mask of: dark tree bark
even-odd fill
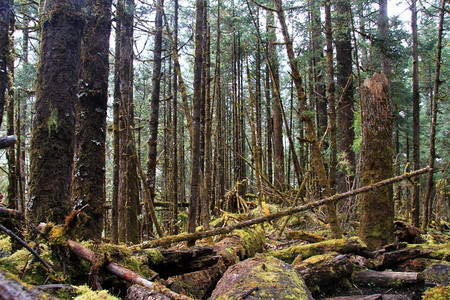
[[[375,182],[389,178],[393,176],[392,153],[392,113],[391,104],[388,93],[388,81],[386,75],[375,73],[372,78],[367,78],[362,87],[361,112],[362,142],[361,158],[362,162],[362,176],[361,181],[362,185],[369,185]],[[393,231],[394,209],[392,186],[387,186],[362,195],[361,200],[361,208],[360,228],[358,234],[371,250],[378,249],[387,244],[391,243],[394,239]]]
[[[137,162],[132,130],[134,130],[133,86],[133,34],[134,4],[134,0],[120,0],[118,4],[118,19],[120,19],[120,28],[118,38],[120,53],[118,65],[118,86],[120,95],[119,138],[119,148],[120,152],[119,171],[119,227],[124,229],[119,231],[119,241],[135,243],[139,241],[139,228],[137,216],[138,216],[139,204],[137,168],[136,162]]]
[[[387,0],[379,0],[379,22],[378,27],[380,35],[380,39],[382,62],[382,71],[387,77],[390,81],[391,73],[391,63],[389,55],[389,48],[386,47],[389,36],[388,38],[389,23],[387,11]]]
[[[152,90],[151,95],[151,112],[149,124],[148,157],[147,163],[148,175],[148,179],[151,190],[152,198],[153,199],[155,195],[156,174],[157,156],[157,145],[158,135],[159,113],[160,92],[161,70],[162,41],[163,11],[164,0],[158,0],[156,3],[155,32],[153,58]]]
[[[31,178],[30,182],[31,208],[32,217],[35,222],[44,221],[53,221],[61,224],[70,209],[71,178],[74,148],[75,104],[77,94],[78,80],[80,73],[80,54],[81,42],[84,24],[81,12],[81,0],[48,0],[43,3],[41,18],[41,39],[36,84],[36,112],[32,134],[30,155],[31,163]]]
[[[284,156],[283,139],[283,132],[282,128],[283,124],[280,102],[275,100],[272,107],[273,111],[273,124],[272,122],[273,130],[273,166],[274,184],[278,189],[283,190],[285,187]],[[271,83],[272,91],[272,99],[277,99],[280,85],[279,72],[279,66],[276,43],[275,24],[273,14],[273,12],[268,12],[267,20],[269,28],[268,36],[269,40],[268,52],[270,65],[272,70],[272,85]]]
[[[191,176],[190,191],[191,191],[189,212],[188,229],[190,233],[195,232],[196,223],[200,200],[200,185],[202,176],[201,172],[200,157],[201,136],[200,125],[200,114],[202,99],[202,86],[203,50],[203,18],[204,0],[196,0],[196,15],[195,38],[194,71],[194,86],[193,107],[192,130],[192,138],[191,145],[192,149],[191,162]]]
[[[412,121],[413,129],[413,169],[416,170],[420,169],[420,111],[419,76],[418,45],[417,22],[417,15],[416,0],[413,0],[411,6],[412,43],[413,58],[412,81],[412,94],[413,116],[413,123]],[[413,226],[418,227],[420,226],[420,180],[413,187],[413,195],[411,217]]]
[[[339,125],[337,133],[338,145],[338,150],[342,157],[339,161],[345,161],[344,165],[344,169],[348,166],[353,168],[355,164],[355,157],[351,147],[354,139],[354,133],[353,124],[354,120],[353,105],[353,89],[352,66],[352,50],[350,30],[351,26],[350,17],[350,6],[348,1],[344,0],[338,0],[335,5],[335,9],[337,16],[335,21],[336,33],[335,43],[336,47],[337,77],[337,89],[338,93],[337,114],[337,122]],[[338,174],[338,188],[341,193],[347,190],[346,179],[347,174],[343,171]]]
[[[171,209],[172,213],[171,219],[170,232],[173,234],[178,234],[178,191],[179,187],[178,172],[178,127],[178,83],[177,72],[178,71],[174,70],[173,75],[173,105],[172,128],[172,171],[171,169],[172,192],[171,197],[172,201],[172,205]],[[178,13],[179,7],[178,0],[174,0],[174,29],[173,48],[176,50],[178,47]]]
[[[76,102],[76,112],[75,155],[72,188],[72,200],[77,208],[89,204],[83,211],[90,217],[82,226],[82,238],[100,240],[103,227],[104,206],[106,198],[105,193],[105,156],[106,120],[108,92],[109,58],[109,41],[111,26],[111,7],[112,1],[86,0],[84,5],[86,20],[85,31],[81,46],[81,73],[78,98]]]
[[[4,108],[6,101],[6,90],[8,81],[7,62],[8,53],[10,49],[9,40],[10,11],[11,9],[9,0],[1,0],[0,3],[0,127],[3,119]]]
[[[433,96],[431,100],[431,122],[430,137],[429,160],[429,167],[434,169],[435,157],[435,142],[436,132],[437,112],[438,110],[437,106],[439,98],[439,87],[441,83],[440,78],[441,59],[442,53],[442,44],[444,25],[445,5],[446,1],[442,0],[440,10],[439,22],[438,31],[437,52],[436,56],[435,77],[434,83]],[[430,218],[431,196],[433,185],[433,172],[429,172],[427,180],[427,184],[425,197],[423,205],[423,219],[422,228],[423,230],[427,229]]]

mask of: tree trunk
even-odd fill
[[[161,67],[162,59],[161,61],[162,49],[162,40],[163,10],[164,0],[158,0],[156,3],[155,30],[153,57],[152,89],[151,96],[151,112],[149,124],[148,156],[147,163],[148,175],[147,175],[151,191],[152,199],[154,198],[155,194],[157,155],[158,126],[159,122],[160,83],[161,79]]]
[[[388,82],[386,76],[375,73],[372,78],[367,78],[362,86],[361,113],[362,141],[361,159],[362,161],[362,170],[361,179],[362,185],[369,185],[375,182],[392,177],[393,173],[392,158],[392,113],[391,104],[388,93]],[[364,194],[361,198],[361,213],[359,235],[371,250],[378,249],[394,240],[393,231],[394,209],[392,185]]]
[[[434,85],[433,96],[431,100],[431,122],[430,137],[429,160],[429,167],[433,169],[435,161],[435,144],[437,115],[438,109],[437,107],[439,99],[439,87],[441,83],[440,78],[442,43],[444,22],[445,6],[446,1],[442,0],[440,11],[438,33],[437,50],[436,59],[435,76]],[[427,229],[430,218],[429,213],[430,215],[431,209],[428,208],[431,206],[431,195],[433,187],[433,171],[428,174],[427,182],[426,193],[423,206],[423,219],[422,228],[423,230]]]
[[[81,79],[79,83],[79,96],[76,102],[76,113],[77,119],[75,141],[75,156],[72,187],[72,200],[77,208],[88,204],[84,211],[89,217],[86,223],[82,224],[82,238],[100,240],[103,227],[105,197],[105,157],[106,123],[108,92],[109,60],[109,42],[111,23],[111,0],[103,1],[90,0],[85,2],[86,18],[86,26],[81,48]]]
[[[43,5],[43,12],[41,16],[41,39],[36,85],[36,112],[32,134],[30,155],[31,165],[31,173],[30,186],[32,219],[36,222],[45,221],[53,221],[61,224],[70,210],[70,197],[74,142],[75,114],[75,105],[80,67],[80,50],[84,23],[81,12],[81,1],[75,0],[47,0]]]
[[[412,94],[413,116],[412,127],[413,125],[413,169],[416,170],[420,169],[420,105],[419,82],[418,40],[417,25],[417,15],[416,0],[413,0],[411,6],[412,44],[413,59],[412,72]],[[413,186],[413,197],[412,204],[411,219],[413,226],[418,227],[420,226],[420,181],[417,181]]]
[[[335,5],[335,9],[337,16],[335,23],[335,29],[336,35],[335,39],[336,51],[337,73],[337,88],[338,92],[337,115],[337,122],[339,130],[337,132],[338,150],[341,154],[340,163],[343,171],[338,173],[338,189],[340,193],[348,190],[347,182],[347,178],[351,173],[355,165],[355,156],[352,147],[354,135],[353,121],[354,123],[353,101],[352,54],[352,50],[350,30],[351,26],[350,17],[350,5],[348,1],[344,0],[338,0]]]
[[[201,141],[200,120],[200,114],[202,99],[202,90],[203,46],[203,18],[204,0],[196,0],[196,15],[195,38],[194,71],[194,85],[193,108],[192,126],[191,157],[191,176],[190,191],[191,191],[189,212],[188,229],[190,233],[194,232],[197,224],[197,217],[200,201],[200,184],[202,176],[200,162],[200,146]]]
[[[1,0],[0,3],[0,127],[3,119],[4,108],[6,101],[6,90],[8,83],[8,73],[7,64],[10,47],[9,33],[10,17],[10,13],[11,9],[9,0]]]
[[[388,44],[389,37],[388,34],[389,27],[389,23],[387,11],[387,4],[388,0],[379,0],[379,21],[378,28],[380,35],[380,39],[382,62],[382,71],[390,81],[391,73],[391,66],[390,51],[388,47],[385,46]]]

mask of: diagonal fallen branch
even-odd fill
[[[178,294],[170,290],[164,286],[155,282],[150,281],[136,273],[114,262],[110,262],[105,265],[105,269],[114,275],[115,275],[132,283],[138,284],[142,286],[155,291],[169,297],[170,299],[185,300],[193,300],[186,296]],[[67,243],[71,251],[78,256],[88,261],[92,264],[96,264],[97,260],[96,254],[92,251],[75,242],[71,240],[68,240]]]
[[[253,225],[262,223],[297,213],[309,210],[316,207],[330,203],[335,203],[340,200],[355,195],[366,192],[410,178],[433,170],[428,166],[425,168],[411,172],[375,183],[371,185],[359,188],[345,193],[339,194],[313,202],[298,206],[272,214],[252,219],[231,225],[202,232],[189,233],[184,233],[166,237],[136,245],[130,247],[131,249],[142,248],[154,248],[160,246],[164,246],[183,241],[193,241],[207,237],[224,234],[228,234],[234,230],[244,228]]]

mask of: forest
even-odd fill
[[[445,0],[400,1],[339,0],[0,0],[0,299],[450,299],[450,114],[448,78],[450,74],[449,3]]]

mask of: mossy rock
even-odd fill
[[[257,254],[254,258],[248,259],[237,264],[229,268],[218,283],[211,296],[211,300],[223,300],[244,298],[249,300],[254,299],[271,299],[275,300],[280,299],[313,299],[302,278],[298,276],[294,269],[289,265],[280,260],[273,257],[267,257],[261,254]]]
[[[450,264],[442,264],[438,263],[440,264],[435,264],[428,267],[428,268],[420,275],[424,277],[426,285],[442,285],[446,286],[449,284],[450,278]]]

